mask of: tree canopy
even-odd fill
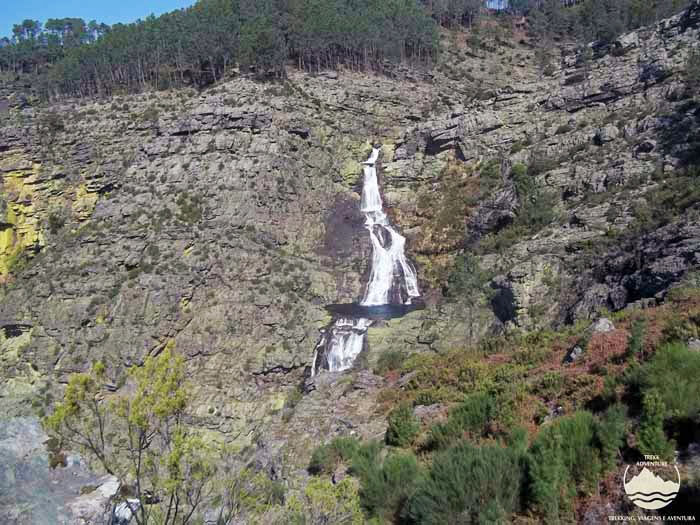
[[[26,73],[43,71],[44,89],[48,95],[66,94],[77,95],[109,94],[118,91],[132,92],[150,88],[158,89],[187,84],[206,84],[219,79],[234,65],[250,68],[260,74],[281,76],[288,60],[307,70],[344,67],[367,70],[380,70],[386,61],[413,60],[426,62],[436,55],[438,38],[436,25],[418,0],[200,0],[192,7],[128,24],[116,24],[110,27],[77,19],[50,20],[42,27],[39,22],[27,20],[17,26],[11,42],[0,48],[0,69]]]
[[[379,71],[396,62],[430,64],[439,50],[439,28],[476,27],[489,16],[500,16],[504,13],[528,16],[531,31],[544,46],[560,38],[585,42],[596,40],[610,41],[624,31],[648,24],[673,13],[688,4],[688,0],[514,0],[495,2],[487,0],[198,0],[193,6],[129,24],[107,25],[75,18],[50,19],[44,24],[34,20],[25,20],[14,26],[11,38],[0,39],[0,71],[35,74],[42,92],[48,97],[62,95],[87,96],[170,88],[185,85],[206,85],[222,78],[233,67],[239,66],[262,76],[284,77],[284,65],[291,64],[308,71],[339,67]]]

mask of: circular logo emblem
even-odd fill
[[[661,461],[644,461],[634,466],[632,473],[628,464],[623,477],[624,488],[627,495],[634,504],[642,509],[653,510],[660,509],[670,504],[678,494],[680,487],[680,474],[677,467]]]

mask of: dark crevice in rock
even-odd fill
[[[20,336],[24,333],[28,332],[32,327],[31,325],[23,324],[7,324],[0,327],[3,331],[6,338],[15,338]]]
[[[491,287],[498,291],[491,300],[491,305],[494,313],[499,320],[503,323],[517,320],[516,300],[511,288],[507,286],[507,283],[503,283],[496,279],[491,283]]]
[[[310,130],[309,128],[305,128],[297,127],[299,128],[294,128],[287,130],[289,134],[295,135],[298,136],[303,139],[308,139],[310,135]]]
[[[437,155],[446,151],[452,150],[454,146],[454,138],[441,139],[429,137],[427,141],[425,148],[425,155],[432,156]]]
[[[487,127],[480,131],[481,136],[482,135],[487,134],[498,129],[502,128],[503,126],[502,124],[498,124],[490,127]]]
[[[461,144],[457,143],[455,146],[454,151],[455,149],[455,155],[457,159],[465,163],[467,159],[463,151]]]
[[[287,367],[283,365],[277,365],[271,368],[262,370],[257,372],[252,372],[252,375],[257,376],[265,376],[273,374],[281,374],[285,375],[290,373],[294,371],[307,366],[306,364],[300,364],[298,365],[292,365]]]

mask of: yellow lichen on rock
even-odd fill
[[[72,208],[78,220],[83,221],[89,219],[91,216],[98,200],[98,193],[89,191],[86,184],[81,184],[76,190],[75,199],[73,203]]]
[[[190,298],[188,297],[182,297],[179,304],[181,310],[186,313],[190,311],[190,306],[189,308],[190,302]]]
[[[4,227],[0,232],[0,276],[7,275],[25,249],[31,254],[41,247],[45,245],[45,238],[40,229],[38,218],[34,214],[33,205],[20,205],[9,203]]]
[[[381,150],[382,154],[382,158],[383,162],[392,162],[394,159],[395,150],[396,146],[392,143],[383,143]]]
[[[41,220],[35,204],[37,198],[36,187],[42,165],[25,160],[20,154],[15,152],[4,157],[0,163],[0,168],[7,170],[2,175],[2,189],[7,201],[7,209],[4,217],[0,217],[0,276],[6,276],[17,261],[22,253],[27,251],[30,255],[46,244],[41,228]]]
[[[361,173],[362,169],[361,164],[357,161],[352,159],[348,159],[343,166],[340,174],[344,182],[349,186],[355,183],[359,173]]]
[[[345,140],[340,151],[345,151],[347,156],[341,168],[340,175],[344,184],[350,186],[354,185],[362,174],[362,167],[361,162],[368,158],[372,151],[372,145],[368,140],[360,143],[353,143]]]

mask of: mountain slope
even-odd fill
[[[346,72],[309,75],[292,71],[284,84],[264,84],[241,76],[199,93],[185,90],[116,97],[106,101],[69,101],[49,107],[25,105],[13,79],[4,79],[0,94],[6,101],[0,138],[0,274],[4,283],[0,289],[0,405],[7,416],[24,416],[47,410],[70,374],[99,359],[107,365],[110,391],[123,388],[126,370],[171,344],[185,356],[193,389],[191,423],[240,446],[255,446],[256,457],[279,476],[295,478],[318,441],[351,431],[368,438],[382,434],[385,426],[376,396],[385,379],[366,370],[385,352],[443,352],[504,331],[529,330],[596,317],[599,310],[657,305],[669,290],[700,265],[699,187],[696,180],[698,105],[681,77],[688,52],[698,41],[700,3],[688,10],[657,25],[621,37],[609,48],[593,47],[591,59],[565,52],[549,77],[537,71],[534,49],[523,44],[499,47],[493,52],[468,50],[458,37],[435,72],[396,69],[396,79]],[[381,143],[380,185],[394,222],[406,236],[409,255],[416,261],[428,308],[369,329],[369,352],[349,379],[320,377],[294,411],[286,411],[311,361],[319,330],[331,319],[323,306],[360,297],[370,251],[358,205],[361,163],[375,143]],[[461,252],[474,257],[483,277],[460,287],[453,278],[463,270]]]

